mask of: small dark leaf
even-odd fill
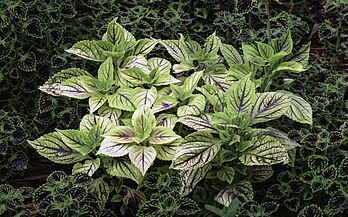
[[[311,204],[313,205],[307,206],[300,211],[298,215],[298,217],[323,217],[323,214],[322,209],[315,204]]]

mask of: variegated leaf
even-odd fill
[[[127,41],[135,41],[135,39],[133,35],[127,30],[117,23],[117,18],[115,18],[108,24],[107,28],[107,32],[103,35],[102,39],[105,41],[111,42],[112,43],[116,45],[116,44],[120,44]]]
[[[217,171],[217,176],[219,180],[224,181],[225,181],[230,184],[233,182],[235,174],[235,169],[234,171],[233,167],[226,167],[224,168],[223,168]]]
[[[307,102],[301,97],[293,94],[287,93],[285,93],[288,97],[290,100],[290,105],[288,109],[285,114],[288,117],[295,121],[312,125],[313,121],[312,120],[312,110],[311,105]]]
[[[122,113],[121,110],[107,106],[101,106],[103,107],[99,108],[98,113],[100,116],[108,118],[117,126],[119,125],[119,117],[120,117]]]
[[[154,104],[157,97],[157,91],[155,87],[153,87],[150,89],[145,89],[138,87],[139,88],[135,88],[133,92],[132,99],[133,105],[137,108],[144,106],[150,107]]]
[[[184,196],[185,196],[192,192],[199,181],[200,181],[204,178],[206,174],[212,167],[212,166],[208,164],[202,167],[194,169],[184,170],[180,172],[180,177],[182,185],[181,190],[181,195]]]
[[[243,153],[243,154],[239,159],[243,164],[248,166],[267,165],[271,165],[281,163],[288,163],[289,157],[286,150],[279,141],[274,138],[270,136],[262,136],[260,137],[253,137],[251,143],[254,145],[250,149]]]
[[[180,83],[181,81],[175,78],[171,75],[167,74],[162,74],[160,75],[159,75],[157,79],[153,82],[153,85],[158,86],[160,86],[172,84]]]
[[[82,69],[76,68],[68,68],[70,69],[63,70],[59,72],[52,77],[47,80],[43,85],[39,87],[40,90],[46,93],[50,94],[54,96],[59,96],[59,94],[60,84],[64,81],[69,79],[73,77],[85,76],[92,77],[92,75],[88,72]]]
[[[150,136],[151,133],[156,124],[156,119],[153,113],[148,107],[144,106],[142,106],[135,111],[132,116],[132,123],[135,134],[139,141],[135,142],[139,143],[143,141]]]
[[[262,58],[260,53],[256,44],[252,43],[242,43],[242,45],[243,55],[246,61],[249,61],[249,63],[253,63],[260,66],[264,66],[265,64],[264,59]]]
[[[196,88],[199,81],[202,77],[203,75],[203,71],[198,71],[196,72],[195,72],[185,79],[184,83],[183,88],[185,91],[190,92],[192,93]]]
[[[139,184],[143,181],[143,177],[141,173],[137,167],[130,162],[130,160],[124,157],[118,157],[120,158],[116,158],[110,159],[110,162],[106,164],[107,166],[106,170],[109,175],[124,178],[129,178],[133,180],[137,183]]]
[[[214,200],[223,205],[227,207],[231,204],[234,198],[238,198],[239,201],[243,203],[247,202],[252,200],[254,196],[253,193],[253,189],[251,183],[247,181],[242,181],[232,187],[227,187],[219,192],[215,197]]]
[[[135,134],[134,130],[130,127],[126,126],[118,126],[114,128],[106,134],[102,135],[106,138],[113,142],[118,143],[132,143],[134,138]]]
[[[252,129],[254,135],[259,137],[267,135],[268,136],[270,136],[274,138],[278,141],[284,146],[286,150],[290,150],[292,149],[300,146],[298,143],[288,138],[287,134],[281,131],[274,128],[268,127],[264,129],[258,129],[256,128]]]
[[[273,92],[268,92],[264,93],[257,93],[256,96],[256,100],[254,101],[250,110],[250,123],[252,124],[270,121],[271,120],[276,119],[285,114],[289,108],[290,104],[290,101],[287,95],[281,93]]]
[[[293,55],[289,61],[294,61],[301,64],[304,68],[307,67],[309,58],[310,47],[310,43],[306,44],[308,45],[303,45],[298,52]]]
[[[109,42],[103,41],[90,41],[86,40],[84,41],[80,41],[73,45],[70,49],[66,50],[66,52],[68,52],[89,60],[101,62],[104,62],[107,58],[107,56],[105,56],[103,51],[112,51],[113,47],[113,44]]]
[[[231,67],[236,64],[242,64],[244,63],[244,59],[243,58],[235,48],[231,45],[220,43],[220,50],[223,56],[230,67]]]
[[[108,100],[109,106],[115,108],[128,111],[133,111],[135,110],[135,106],[133,104],[131,99],[133,95],[133,89],[124,87],[125,88],[120,88],[115,92],[117,93],[108,96]]]
[[[179,117],[189,115],[199,115],[204,111],[206,102],[204,96],[200,94],[196,94],[191,96],[187,105],[181,106],[178,108],[177,113],[177,114]]]
[[[101,107],[107,100],[107,98],[102,94],[96,93],[98,94],[93,94],[89,99],[89,103],[90,113],[93,113]]]
[[[124,61],[125,63],[123,66],[123,68],[134,68],[139,69],[146,74],[149,74],[151,70],[149,68],[147,64],[149,64],[148,63],[147,59],[143,56],[139,55],[140,56],[133,56],[129,57]],[[127,75],[129,78],[133,78],[132,77],[131,73],[127,73]]]
[[[98,70],[98,80],[102,81],[103,82],[109,82],[109,83],[113,81],[114,79],[114,68],[113,61],[111,57],[109,57],[101,64]]]
[[[55,133],[50,133],[43,136],[33,141],[28,141],[29,144],[35,149],[36,149],[39,154],[56,163],[65,164],[69,164],[77,162],[82,160],[86,157],[82,155],[82,154],[66,145],[58,133],[59,132],[53,132]]]
[[[76,163],[73,167],[72,172],[73,174],[80,173],[84,173],[88,175],[88,176],[92,176],[100,166],[100,159],[98,158],[94,160],[86,160],[83,164],[81,163]]]
[[[154,144],[167,144],[172,142],[177,139],[181,138],[180,136],[175,133],[172,129],[166,127],[158,126],[160,127],[155,127],[152,131],[152,132],[149,138],[149,143]]]
[[[280,38],[275,39],[271,41],[271,45],[275,51],[277,53],[282,52],[286,52],[284,53],[290,54],[293,48],[293,42],[291,36],[291,32],[289,29],[287,32],[283,34]]]
[[[274,172],[272,168],[272,166],[250,166],[252,167],[248,167],[248,169],[252,175],[251,179],[249,180],[253,183],[263,182],[264,181],[272,177]]]
[[[163,113],[165,114],[160,114],[157,118],[157,122],[156,126],[161,126],[166,127],[172,129],[173,129],[178,119],[176,115],[172,114],[167,114]]]
[[[297,62],[293,61],[288,61],[290,62],[283,62],[278,65],[277,66],[272,72],[273,73],[275,73],[283,71],[297,73],[302,72],[306,70],[307,69],[303,67],[303,65]]]
[[[214,85],[216,86],[224,92],[228,90],[228,88],[236,82],[237,82],[237,79],[227,74],[220,74],[212,75],[214,74],[203,75],[203,79],[207,85]]]
[[[93,94],[97,92],[97,86],[99,81],[98,80],[88,76],[81,76],[77,77],[73,77],[62,82],[57,89],[57,92],[59,95],[71,97],[71,98],[84,99],[89,97]]]
[[[182,46],[179,42],[179,40],[160,40],[159,43],[163,46],[165,47],[168,52],[176,61],[181,62],[187,62],[189,59],[189,55],[186,50],[187,48]]]
[[[158,112],[166,110],[172,108],[176,106],[178,102],[176,98],[173,96],[162,96],[158,98],[157,98],[152,107],[152,112],[154,113],[158,113]]]
[[[250,76],[246,76],[246,77],[241,80],[240,80],[230,87],[226,95],[227,105],[227,109],[228,109],[234,114],[243,114],[248,112],[252,106],[254,102],[256,97],[255,88],[255,83],[250,80]]]
[[[151,147],[141,146],[134,145],[130,150],[129,154],[129,158],[130,158],[132,163],[139,169],[143,176],[144,176],[146,172],[152,164],[154,161],[156,157],[156,152],[155,148]]]
[[[142,39],[138,40],[136,46],[134,48],[133,55],[145,55],[151,52],[158,42],[157,40],[145,38],[146,39]]]
[[[161,160],[168,161],[172,161],[174,158],[176,152],[180,145],[183,139],[179,138],[170,143],[157,145],[152,145],[156,150],[157,154],[156,157]]]
[[[113,141],[109,138],[105,138],[102,142],[98,151],[96,154],[99,155],[103,155],[113,157],[120,157],[128,154],[132,145],[130,144],[117,143]]]
[[[183,116],[178,119],[178,122],[180,122],[192,128],[197,131],[208,131],[212,132],[217,133],[217,131],[212,122],[210,116],[206,114],[202,114],[202,115],[198,117],[196,116]]]
[[[204,131],[200,131],[188,135],[185,140],[182,144],[177,151],[174,159],[171,166],[173,169],[184,170],[193,169],[201,167],[207,164],[213,159],[220,149],[220,144],[219,140],[214,139],[212,135],[208,132]]]
[[[91,152],[94,147],[93,146],[93,141],[89,138],[88,133],[84,131],[74,130],[57,130],[57,131],[65,145],[66,145],[82,154],[84,156]]]
[[[204,45],[204,51],[206,54],[214,52],[215,53],[217,53],[218,52],[220,40],[218,36],[217,37],[215,32],[207,38]]]
[[[80,123],[80,128],[78,128],[82,131],[89,131],[95,126],[96,126],[100,129],[99,130],[100,135],[104,134],[108,132],[113,128],[117,126],[106,117],[99,116],[92,114],[88,114],[83,117]]]
[[[161,58],[152,58],[148,60],[148,64],[150,71],[155,70],[153,69],[157,69],[159,70],[159,74],[169,74],[172,66],[170,62],[168,60]]]

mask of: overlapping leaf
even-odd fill
[[[227,207],[231,204],[234,198],[238,198],[239,201],[243,203],[252,200],[254,196],[253,193],[253,189],[251,183],[247,181],[243,181],[241,182],[240,182],[234,186],[230,187],[228,187],[222,190],[215,196],[214,200],[223,205]]]
[[[152,132],[149,138],[149,142],[152,144],[165,144],[170,143],[177,139],[181,138],[180,136],[175,133],[172,129],[165,127],[155,127],[152,131]]]
[[[98,158],[94,160],[86,160],[83,164],[81,163],[76,163],[73,167],[72,172],[73,174],[78,173],[85,173],[90,176],[92,176],[100,166],[100,159]]]
[[[135,88],[133,92],[132,99],[133,105],[137,108],[144,106],[151,107],[154,103],[157,97],[157,92],[156,88],[152,87],[151,89]]]
[[[180,172],[180,177],[182,185],[181,189],[181,193],[183,196],[187,195],[193,191],[198,182],[202,180],[205,176],[208,171],[213,167],[209,164],[202,167],[194,169],[184,170]]]
[[[125,88],[120,88],[115,92],[117,93],[108,96],[108,100],[109,106],[115,108],[128,111],[133,111],[135,110],[135,106],[133,104],[131,98],[132,100],[133,93],[133,89],[124,87]]]
[[[154,161],[156,157],[156,152],[155,148],[151,147],[141,146],[134,145],[136,146],[132,146],[129,153],[129,159],[130,157],[132,163],[139,169],[143,176],[146,172],[147,171]]]
[[[113,157],[120,157],[128,154],[130,150],[131,146],[130,144],[118,143],[114,142],[111,138],[105,138],[102,142],[98,151],[96,154],[99,155],[101,154],[102,155]]]
[[[142,182],[143,178],[142,174],[141,173],[138,168],[133,165],[130,161],[130,160],[124,157],[118,157],[120,158],[116,158],[110,159],[110,162],[106,165],[108,165],[106,170],[109,175],[124,178],[129,178],[133,180],[138,183],[138,184]]]
[[[198,131],[204,130],[202,131],[208,131],[217,133],[217,131],[213,125],[212,121],[209,115],[205,114],[200,115],[202,116],[183,116],[178,119],[178,122],[180,122]]]

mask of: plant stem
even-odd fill
[[[270,17],[269,4],[269,0],[266,0],[266,6],[267,22],[267,34],[268,42],[272,41],[271,40],[271,32],[270,21]]]

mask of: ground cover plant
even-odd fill
[[[1,157],[0,214],[6,216],[239,216],[343,216],[347,211],[347,114],[347,88],[346,53],[347,7],[342,1],[326,1],[316,5],[311,1],[133,1],[67,1],[62,4],[52,1],[5,1],[1,3],[1,60],[2,65],[1,114]],[[24,26],[23,32],[18,29],[19,24]],[[25,109],[27,105],[32,105],[32,110]],[[29,38],[32,43],[25,43]]]

